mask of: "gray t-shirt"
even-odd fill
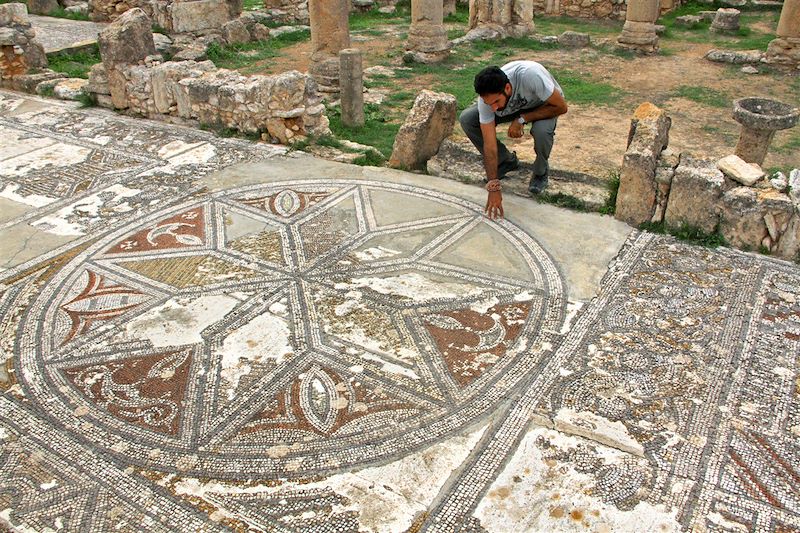
[[[493,112],[490,106],[485,103],[482,98],[478,96],[478,106],[480,122],[484,124],[493,122],[496,116],[501,117],[510,115],[524,109],[532,109],[542,105],[557,89],[563,97],[563,90],[550,73],[539,63],[532,61],[513,61],[501,67],[508,77],[512,88],[512,93],[505,109]]]

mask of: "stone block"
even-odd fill
[[[39,15],[47,15],[54,11],[58,9],[59,5],[58,0],[27,0],[28,12],[32,14]]]
[[[740,51],[721,50],[713,49],[706,53],[705,58],[710,61],[735,64],[760,63],[764,56],[763,52],[758,50]]]
[[[107,71],[117,68],[121,65],[132,65],[144,60],[147,56],[156,54],[151,25],[151,21],[144,11],[137,7],[126,12],[102,31],[98,37],[101,57]]]
[[[668,145],[668,136],[671,120],[662,110],[648,102],[641,105],[637,108],[631,121],[628,148],[625,154],[620,174],[620,186],[618,191],[615,217],[635,226],[651,221],[655,213],[657,187],[655,182],[657,161],[662,151]]]
[[[696,15],[685,15],[676,17],[675,22],[676,25],[690,27],[699,24],[703,21],[703,17]]]
[[[7,3],[5,4],[0,4],[0,26],[30,26],[30,22],[28,16],[28,12],[25,4],[21,3]]]
[[[455,124],[457,103],[455,97],[449,94],[423,90],[416,98],[412,109],[398,133],[395,139],[391,156],[389,162],[389,166],[411,169],[424,169],[427,161],[437,153],[441,144],[452,132]]]
[[[795,205],[800,209],[800,169],[793,169],[789,174],[788,179],[789,195]]]
[[[724,175],[717,169],[715,164],[709,161],[696,160],[686,157],[676,169],[672,180],[667,207],[664,216],[665,223],[671,227],[679,227],[684,224],[699,228],[706,233],[713,233],[717,227],[719,220],[720,201],[724,182]]]
[[[17,39],[17,32],[13,29],[9,27],[0,27],[0,46],[13,46],[18,44]]]
[[[745,161],[738,156],[732,154],[720,159],[717,163],[717,168],[723,172],[727,176],[745,186],[752,186],[765,175],[764,171],[758,166]]]
[[[198,1],[175,2],[170,5],[169,10],[174,32],[181,33],[210,29],[219,29],[230,20],[228,5],[224,0],[196,0]]]
[[[800,213],[796,209],[788,224],[786,230],[781,236],[775,249],[776,255],[782,258],[793,261],[800,259]]]
[[[251,37],[244,23],[239,18],[225,23],[222,27],[222,36],[227,44],[236,44],[250,42]]]
[[[208,62],[181,61],[164,63],[153,68],[151,80],[152,85],[153,105],[158,112],[164,114],[169,113],[171,109],[177,105],[176,86],[181,79],[199,77],[205,72],[213,71],[215,68],[212,63]]]
[[[794,212],[791,200],[785,195],[773,190],[758,190],[748,187],[737,187],[726,192],[722,197],[720,217],[720,231],[725,238],[732,246],[745,249],[756,250],[768,243],[774,243],[780,239],[781,228],[787,227]]]
[[[558,36],[558,42],[562,47],[575,48],[588,47],[590,44],[590,39],[589,34],[570,31],[566,31]]]
[[[764,219],[764,214],[757,202],[757,193],[754,189],[746,187],[737,187],[726,192],[722,197],[720,219],[720,231],[730,245],[741,249],[758,250],[768,233]]]

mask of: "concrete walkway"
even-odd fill
[[[275,146],[218,138],[206,132],[125,118],[110,112],[0,91],[0,344],[0,522],[20,531],[704,531],[789,531],[800,527],[800,364],[800,271],[795,265],[726,249],[708,250],[637,232],[607,216],[569,212],[508,193],[505,220],[491,221],[482,216],[485,190],[455,181],[387,169],[334,163]]]

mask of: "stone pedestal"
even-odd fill
[[[470,0],[469,9],[470,9],[469,24],[470,31],[484,31],[488,29],[496,31],[500,36],[520,37],[534,33],[533,10],[533,0]]]
[[[449,54],[449,43],[443,23],[443,0],[412,0],[411,24],[406,45],[406,60],[427,63],[434,63],[444,60]]]
[[[318,83],[319,91],[325,93],[337,93],[339,89],[339,51],[350,47],[349,22],[349,0],[309,0],[309,17],[311,32],[312,51],[309,72]]]
[[[339,53],[340,65],[340,85],[341,117],[343,125],[350,127],[362,127],[365,122],[363,99],[363,71],[362,52],[357,49],[344,49]]]
[[[731,32],[739,30],[740,26],[739,23],[740,12],[738,9],[730,8],[721,8],[718,9],[711,25],[710,30],[717,32]]]
[[[746,162],[762,165],[775,131],[794,127],[800,118],[800,110],[791,106],[778,101],[763,98],[749,97],[734,101],[733,118],[741,124],[740,136],[734,153]]]
[[[777,38],[769,43],[767,51],[766,59],[769,63],[800,67],[800,0],[784,0],[779,23],[776,32]]]
[[[654,53],[658,51],[658,37],[656,31],[655,22],[659,14],[660,6],[658,0],[629,0],[625,23],[621,34],[617,40],[618,44],[625,48],[632,49],[646,53]]]

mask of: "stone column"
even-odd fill
[[[443,21],[443,0],[412,0],[411,7],[411,24],[406,45],[406,60],[427,63],[435,63],[443,60],[448,56],[450,47]]]
[[[474,31],[484,33],[488,30],[497,32],[502,37],[510,36],[519,37],[531,34],[534,30],[533,13],[533,0],[470,0],[469,7],[470,11],[469,22],[470,33]]]
[[[655,53],[658,49],[658,37],[656,33],[655,22],[659,15],[660,9],[660,0],[629,0],[627,8],[626,17],[622,32],[617,41],[622,47],[636,50],[647,53]]]
[[[784,0],[782,9],[776,33],[777,38],[769,43],[766,56],[767,61],[771,63],[776,63],[796,66],[800,66],[800,0]]]
[[[312,48],[311,61],[309,72],[318,84],[320,93],[337,93],[339,85],[339,61],[338,54],[342,50],[350,47],[349,22],[349,0],[309,0],[308,5]]]
[[[362,127],[365,122],[363,99],[363,78],[362,55],[360,50],[351,48],[342,50],[339,55],[340,63],[340,85],[341,115],[342,123],[348,127]]]

